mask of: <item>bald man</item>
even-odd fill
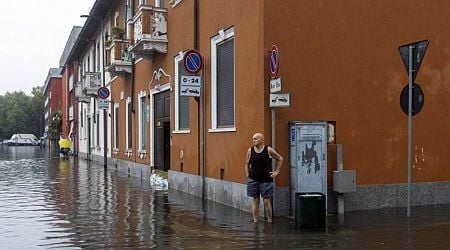
[[[274,187],[273,180],[279,173],[284,158],[272,148],[264,144],[264,137],[262,133],[257,133],[252,136],[253,146],[248,149],[247,154],[245,168],[246,175],[248,179],[247,188],[247,196],[252,197],[253,198],[252,209],[254,223],[258,222],[260,197],[262,197],[266,213],[267,222],[272,222],[272,209],[270,199],[272,196]],[[272,159],[276,159],[276,170],[272,172]]]

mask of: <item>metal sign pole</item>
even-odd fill
[[[407,199],[407,217],[410,217],[411,209],[411,177],[412,173],[411,168],[412,152],[412,99],[413,77],[414,72],[413,67],[413,55],[414,45],[410,45],[409,48],[409,66],[408,75],[409,81],[408,79],[409,90],[408,113],[408,176]]]
[[[271,137],[272,143],[272,147],[275,151],[276,149],[276,136],[275,134],[276,130],[275,125],[275,121],[276,115],[275,108],[271,108],[271,113],[272,119],[271,123],[272,127],[272,139]],[[274,204],[276,200],[276,176],[273,180],[274,188],[274,190],[271,204],[272,206],[272,214],[274,214]],[[272,160],[272,170],[273,172],[276,168],[276,165],[274,160]]]

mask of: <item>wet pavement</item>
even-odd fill
[[[318,248],[343,249],[450,249],[450,205],[413,207],[411,211],[411,218],[407,220],[405,208],[347,212],[344,218],[333,215],[327,215],[328,225],[326,231],[307,231],[296,229],[292,218],[277,217],[272,224],[262,221],[257,224],[252,223],[250,214],[212,202],[202,202],[199,198],[173,190],[165,191],[153,190],[150,183],[134,178],[110,168],[105,172],[102,166],[71,158],[63,159],[48,154],[48,148],[0,146],[0,249],[48,249],[55,248],[70,249],[93,248],[122,249],[126,248],[187,249],[255,249],[313,249]]]

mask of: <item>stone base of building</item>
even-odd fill
[[[378,185],[371,185],[357,186],[356,192],[352,193],[344,194],[344,203],[345,211],[349,211],[371,209],[376,209],[394,207],[407,207],[407,183],[402,183],[400,184]],[[450,182],[423,182],[419,183],[413,183],[411,186],[411,206],[424,205],[433,205],[450,203]],[[331,190],[328,193],[328,212],[336,212],[337,194]]]
[[[407,206],[407,184],[403,183],[399,184],[377,185],[361,185],[356,187],[356,192],[343,194],[345,211],[351,211],[371,209],[376,209]],[[246,184],[232,182],[205,177],[205,198],[209,200],[229,206],[248,212],[252,212],[252,199],[246,196]],[[422,182],[411,184],[411,206],[424,205],[433,205],[450,203],[450,182]],[[174,189],[200,197],[202,197],[202,177],[200,176],[169,170],[168,175],[169,188]],[[108,166],[115,168],[119,171],[138,178],[150,181],[150,177],[153,169],[147,165],[122,160],[107,158]],[[276,187],[273,199],[274,215],[279,216],[293,215],[294,211],[290,210],[290,192],[288,187]],[[327,211],[330,213],[337,213],[337,193],[330,188],[327,195]],[[88,155],[84,153],[79,153],[79,158],[100,164],[103,164],[103,157],[98,155]],[[261,202],[260,209],[261,217],[263,214],[263,207]]]
[[[123,173],[127,173],[128,175],[133,176],[150,182],[150,178],[153,169],[148,165],[118,159],[112,158],[107,158],[107,164],[108,168],[114,168]],[[78,156],[81,159],[94,162],[101,165],[104,164],[104,160],[103,156],[96,155],[92,154],[89,156],[85,153],[80,152]]]
[[[371,185],[357,186],[356,192],[344,194],[344,203],[345,211],[349,211],[395,207],[407,207],[407,184],[391,184],[389,185]],[[252,199],[246,196],[246,185],[222,180],[205,177],[205,193],[207,199],[245,211],[251,212]],[[450,203],[450,182],[426,182],[412,184],[411,193],[411,206],[424,205],[443,204]],[[202,180],[201,176],[193,175],[169,170],[169,188],[174,189],[202,197]],[[278,216],[293,215],[294,211],[290,210],[290,196],[289,189],[284,187],[277,187],[275,191],[274,200],[274,215]],[[327,195],[327,211],[330,213],[337,213],[337,193],[330,189]],[[261,216],[263,210],[262,205],[260,207]]]
[[[212,201],[236,208],[244,211],[251,212],[252,210],[252,198],[247,197],[246,184],[237,183],[205,177],[205,198]],[[195,195],[201,197],[202,195],[202,177],[195,175],[169,170],[168,175],[169,189],[174,189]],[[288,215],[289,211],[289,189],[284,187],[276,187],[275,192],[273,206],[273,214],[276,216],[281,216]],[[260,206],[260,215],[263,216],[263,206],[261,201]]]

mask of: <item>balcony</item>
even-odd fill
[[[77,82],[74,87],[75,87],[75,97],[74,99],[79,102],[89,103],[90,101],[90,97],[83,93],[83,82],[79,81],[81,82]]]
[[[130,42],[127,40],[117,39],[113,39],[110,47],[106,49],[106,71],[110,73],[112,77],[117,76],[122,76],[127,73],[131,74],[132,70],[132,62],[128,60],[128,52],[126,49],[126,45]]]
[[[131,44],[129,51],[134,53],[135,55],[151,59],[153,58],[154,53],[161,53],[166,54],[168,45],[167,34],[167,11],[168,10],[147,5],[141,5],[133,20],[128,23],[130,32],[129,36]]]
[[[86,72],[84,76],[82,76],[82,81],[76,83],[75,88],[75,99],[81,102],[88,102],[90,101],[90,97],[95,97],[99,88],[100,86],[101,88],[101,76],[102,76],[100,72]]]

